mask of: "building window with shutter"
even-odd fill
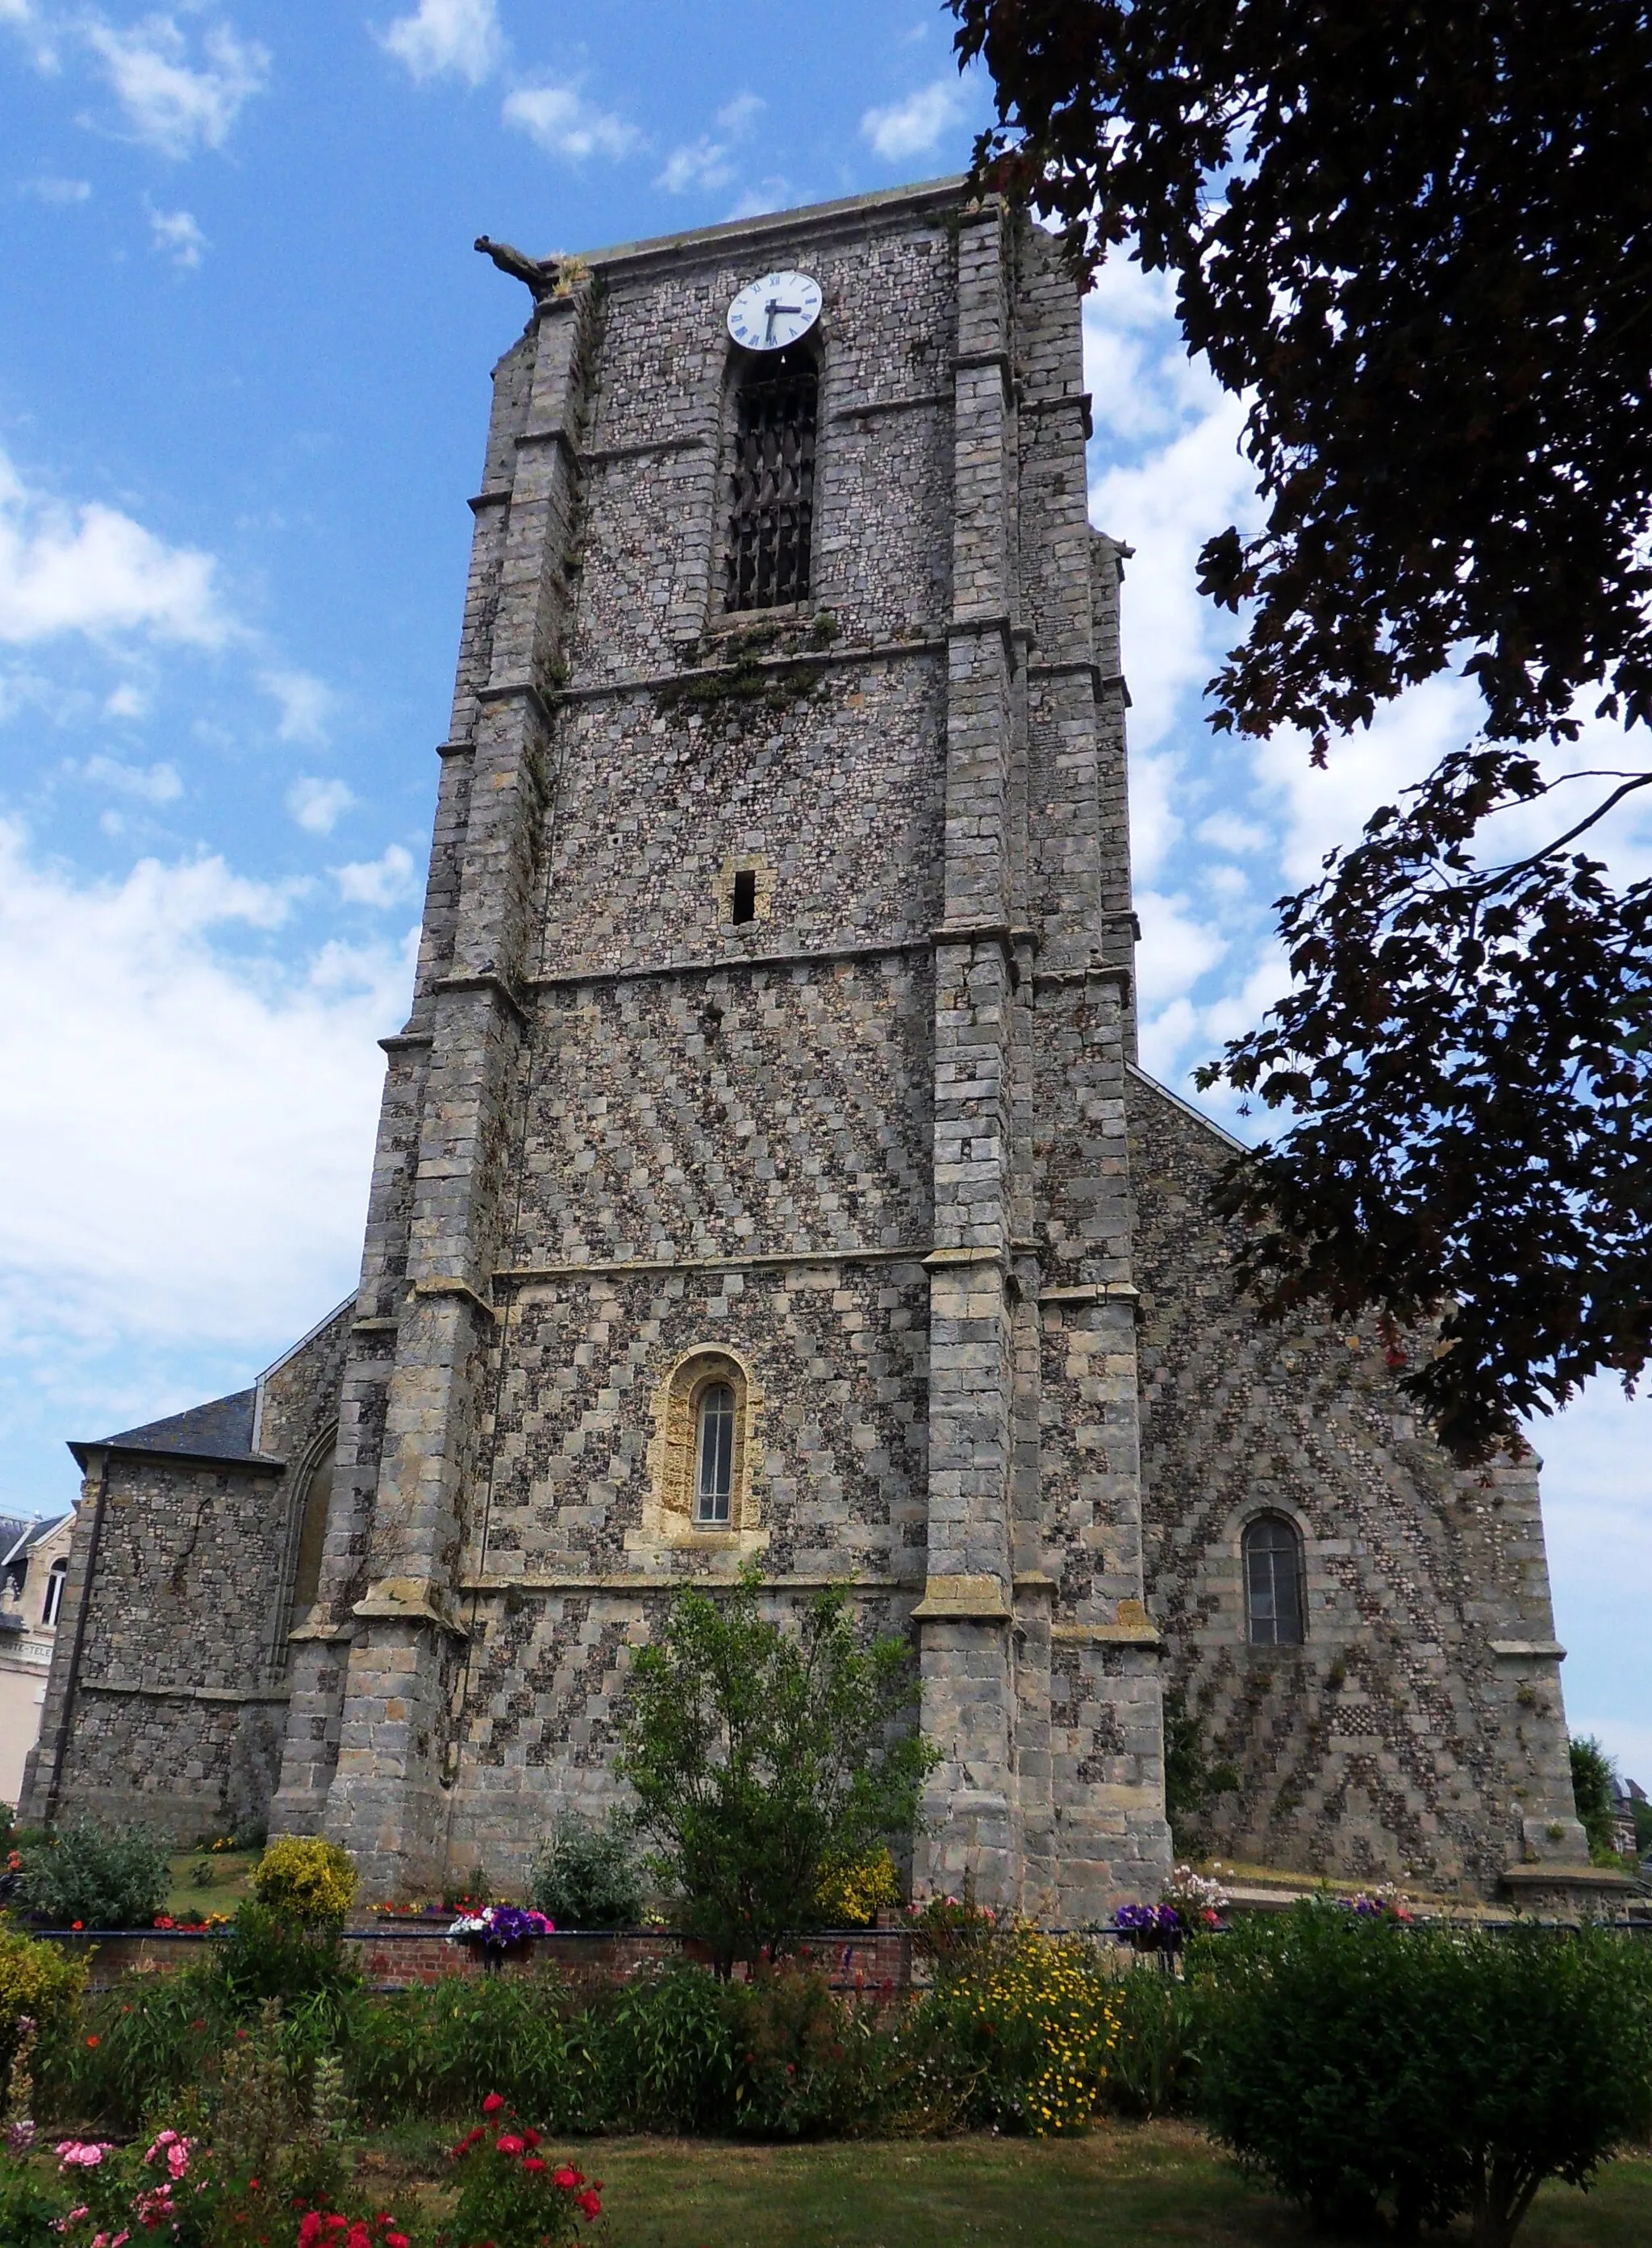
[[[729,481],[729,519],[725,607],[730,613],[776,607],[805,600],[809,594],[819,375],[806,349],[799,346],[744,368],[735,393]]]

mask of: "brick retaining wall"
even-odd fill
[[[476,1978],[489,1971],[487,1962],[470,1946],[448,1939],[444,1922],[435,1925],[387,1922],[345,1929],[346,1953],[373,1989],[390,1991],[433,1984],[447,1975]],[[538,1940],[528,1953],[500,1961],[496,1971],[516,1976],[545,1964],[589,1970],[621,1981],[647,1963],[682,1958],[709,1964],[709,1952],[702,1942],[670,1931],[565,1932]],[[39,1931],[72,1956],[91,1956],[91,1988],[109,1989],[126,1974],[161,1972],[198,1963],[204,1948],[224,1941],[223,1934],[175,1930],[53,1931]],[[912,1939],[902,1929],[870,1930],[822,1931],[806,1946],[806,1955],[825,1968],[833,1988],[910,1988]]]

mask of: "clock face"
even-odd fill
[[[820,286],[812,277],[792,270],[771,272],[743,288],[731,302],[727,317],[728,330],[736,342],[754,352],[778,351],[795,342],[812,326],[820,313],[822,299]]]

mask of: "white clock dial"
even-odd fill
[[[726,324],[733,340],[751,350],[760,352],[781,350],[805,335],[819,317],[823,299],[819,284],[805,274],[791,270],[769,273],[743,288],[730,305]]]

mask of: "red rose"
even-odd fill
[[[570,2190],[581,2183],[579,2173],[566,2164],[557,2169],[553,2176],[553,2183],[559,2189]]]
[[[538,2174],[545,2172],[548,2166],[543,2159],[536,2155],[529,2155],[524,2158],[522,2167],[524,2171]]]
[[[507,2134],[499,2137],[497,2142],[497,2150],[508,2156],[518,2155],[525,2152],[524,2140],[513,2134]]]
[[[531,2149],[536,2149],[541,2144],[541,2135],[532,2128],[524,2127],[522,2135],[527,2146]]]
[[[600,2214],[601,2205],[600,2197],[593,2190],[587,2189],[577,2197],[575,2205],[589,2218],[593,2219]]]
[[[484,2099],[483,2104],[483,2111],[484,2114],[497,2114],[505,2104],[502,2095],[496,2093],[489,2094]]]

